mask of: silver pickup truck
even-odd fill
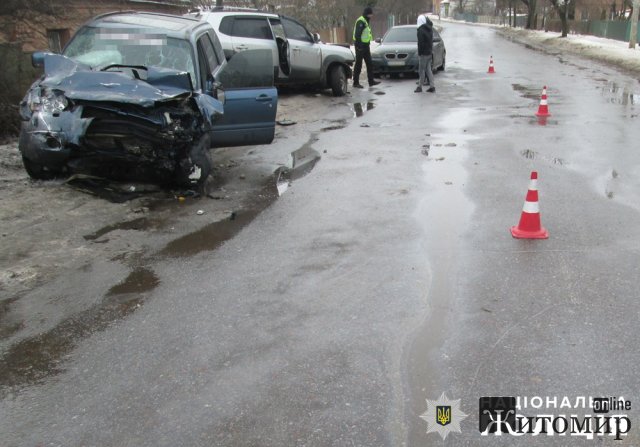
[[[217,32],[227,59],[240,51],[259,49],[270,49],[273,55],[274,69],[274,77],[277,85],[307,85],[323,88],[331,88],[334,96],[342,96],[347,93],[348,85],[347,80],[352,77],[352,66],[354,62],[354,56],[351,50],[346,46],[322,43],[318,34],[311,34],[302,24],[291,18],[274,14],[259,12],[244,12],[221,10],[211,10],[189,13],[190,16],[209,22]]]

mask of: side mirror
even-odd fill
[[[213,97],[219,101],[223,104],[225,103],[225,94],[221,83],[216,81],[214,77],[210,74],[207,78],[205,92],[208,95]]]
[[[315,43],[319,43],[321,42],[321,38],[319,34],[317,33],[313,33],[314,44]]]
[[[212,74],[208,74],[207,77],[205,85],[205,93],[211,96],[214,96],[215,90],[218,83],[215,80],[215,79]]]
[[[224,105],[226,100],[226,95],[221,83],[217,82],[213,82],[213,97],[217,99],[219,101]]]
[[[225,92],[222,88],[216,88],[214,96],[219,101],[224,105],[226,103],[226,99]]]
[[[32,65],[35,68],[42,68],[44,65],[44,57],[45,53],[40,51],[38,52],[34,52],[31,57]]]
[[[376,37],[374,41],[379,44],[381,43],[381,38],[378,37],[377,39]]]

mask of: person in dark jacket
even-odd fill
[[[425,75],[429,86],[427,92],[435,93],[434,79],[432,70],[433,48],[433,25],[430,19],[424,15],[420,15],[417,20],[417,24],[418,28],[417,32],[418,46],[419,70],[419,84],[415,91],[417,93],[422,92],[422,85],[425,84]]]
[[[372,33],[370,25],[370,20],[373,14],[372,7],[366,7],[363,12],[362,16],[357,19],[354,26],[353,38],[354,42],[356,55],[355,60],[353,86],[357,88],[364,88],[359,82],[359,78],[361,73],[363,59],[366,65],[369,86],[373,86],[381,83],[373,79],[373,69],[370,48],[370,43],[372,39]]]

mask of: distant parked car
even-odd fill
[[[371,50],[374,75],[380,75],[385,74],[396,75],[402,73],[406,74],[418,72],[417,37],[417,29],[416,25],[403,25],[390,28],[382,39],[375,40],[381,44]],[[444,43],[438,31],[434,28],[433,33],[433,58],[432,67],[433,71],[439,70],[444,71],[446,60],[446,51]]]
[[[278,97],[274,86],[270,52],[262,50],[244,54],[228,64],[216,34],[210,24],[186,17],[147,13],[126,12],[101,15],[81,27],[61,54],[33,53],[33,64],[44,68],[44,76],[33,84],[21,103],[20,111],[22,123],[19,145],[26,171],[32,178],[45,179],[71,172],[89,173],[111,178],[146,179],[163,183],[202,184],[211,171],[208,153],[209,147],[266,144],[273,140]]]
[[[275,80],[277,85],[309,85],[322,88],[331,88],[333,96],[344,96],[347,92],[347,80],[352,77],[352,66],[354,62],[354,56],[348,45],[343,46],[322,43],[318,34],[312,34],[301,24],[294,19],[280,15],[258,12],[239,12],[220,10],[213,10],[188,14],[211,23],[218,34],[227,59],[240,52],[252,49],[268,49],[272,50]]]

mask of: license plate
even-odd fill
[[[403,61],[389,61],[388,64],[390,66],[404,66],[405,64],[405,62]]]

